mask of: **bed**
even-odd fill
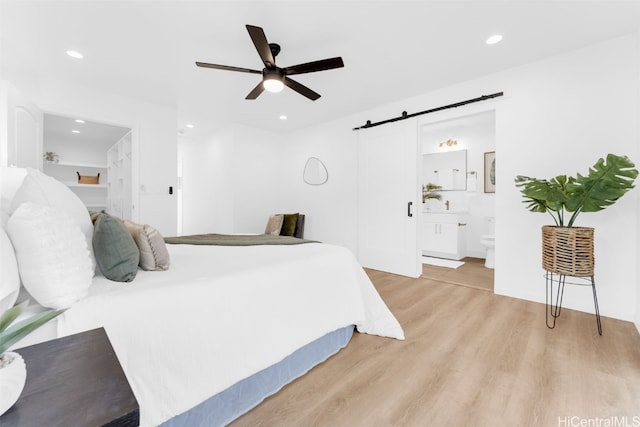
[[[99,274],[93,277],[86,296],[75,302],[62,314],[17,347],[100,327],[105,329],[141,408],[141,425],[192,426],[226,425],[290,382],[347,345],[354,331],[398,339],[404,338],[402,329],[379,295],[351,252],[347,248],[315,242],[293,245],[254,245],[248,246],[166,245],[172,263],[166,271],[139,271],[131,283],[112,282]],[[3,191],[4,205],[13,193]],[[42,309],[37,304],[31,310]]]

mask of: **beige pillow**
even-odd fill
[[[137,245],[140,253],[140,258],[139,265],[144,270],[150,271],[167,270],[170,264],[170,256],[163,237],[159,231],[151,226],[146,224],[142,225],[126,220],[125,224]]]
[[[284,215],[279,214],[277,215],[272,215],[270,216],[265,230],[265,234],[276,235],[280,235],[284,220]]]

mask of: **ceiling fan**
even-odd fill
[[[257,74],[262,74],[262,81],[247,95],[245,99],[255,99],[265,90],[272,92],[280,92],[285,85],[304,96],[314,101],[321,97],[319,94],[290,78],[287,76],[320,71],[343,67],[344,65],[342,58],[338,57],[315,61],[283,68],[276,66],[275,58],[280,51],[280,46],[275,43],[268,43],[264,32],[262,28],[256,26],[246,25],[246,27],[252,40],[265,67],[262,71],[238,67],[198,62],[195,63],[199,67],[209,68]]]

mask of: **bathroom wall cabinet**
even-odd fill
[[[423,255],[458,260],[463,259],[466,255],[466,239],[467,215],[456,213],[425,213],[423,216],[423,226],[422,251]]]

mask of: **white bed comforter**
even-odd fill
[[[171,269],[163,272],[139,271],[137,279],[128,284],[111,282],[100,276],[95,277],[88,297],[75,305],[58,318],[58,335],[63,336],[103,326],[107,333],[140,405],[142,426],[157,425],[193,407],[235,383],[281,360],[299,348],[333,330],[352,324],[361,332],[402,339],[403,331],[350,251],[338,246],[312,243],[292,246],[259,246],[239,247],[168,245],[171,257]]]

